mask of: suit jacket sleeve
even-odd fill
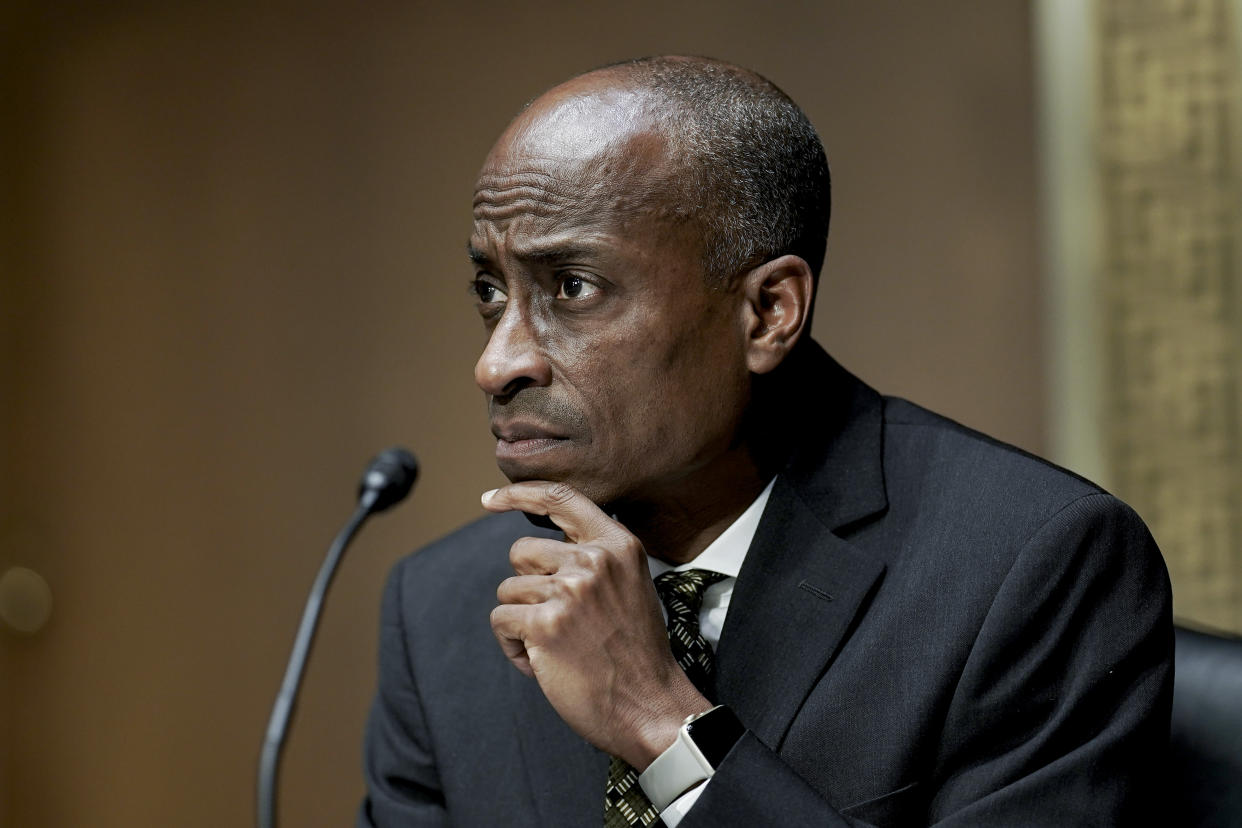
[[[364,767],[368,793],[360,808],[357,823],[358,828],[383,828],[387,826],[409,826],[413,828],[449,825],[435,760],[429,747],[422,705],[411,673],[401,611],[402,573],[407,561],[394,568],[387,582],[382,602],[379,648],[379,683],[367,726]]]
[[[1151,815],[1167,741],[1172,684],[1171,596],[1164,562],[1141,520],[1125,505],[1105,494],[1091,494],[1070,502],[1026,541],[996,592],[947,706],[939,745],[930,753],[924,777],[886,795],[864,803],[832,803],[831,781],[799,778],[778,755],[749,733],[734,747],[681,827],[749,825],[1098,825],[1141,824]]]

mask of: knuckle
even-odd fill
[[[512,588],[512,578],[507,578],[499,583],[496,590],[497,601],[501,604],[509,603],[507,598]]]
[[[638,559],[645,559],[646,555],[645,548],[639,539],[633,535],[627,534],[620,544],[622,550],[622,554],[631,560]]]
[[[515,541],[511,546],[509,552],[509,560],[514,563],[524,559],[529,553],[529,546],[532,539],[528,537],[523,537]]]
[[[549,486],[546,492],[546,496],[549,501],[556,505],[564,505],[570,502],[574,498],[576,493],[572,486],[564,482],[556,482]]]
[[[563,637],[577,626],[577,622],[573,613],[564,608],[557,608],[545,607],[539,614],[538,628],[544,640],[555,640]]]
[[[557,596],[563,601],[572,602],[580,598],[584,591],[584,577],[571,573],[559,573],[552,582],[555,584]]]
[[[590,572],[597,572],[607,569],[610,563],[608,551],[602,547],[592,544],[584,544],[576,548],[576,557],[579,567]]]

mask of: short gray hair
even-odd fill
[[[601,71],[617,73],[650,96],[651,111],[686,167],[675,196],[684,202],[677,207],[701,225],[704,245],[704,265],[708,278],[722,283],[766,261],[790,253],[806,260],[817,280],[825,254],[831,205],[829,167],[820,139],[804,112],[781,89],[755,72],[708,58],[645,57],[610,65]]]

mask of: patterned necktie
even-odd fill
[[[714,700],[714,661],[712,649],[700,632],[699,617],[704,591],[711,585],[727,577],[723,574],[704,570],[667,571],[656,578],[655,585],[668,613],[668,630],[671,648],[676,661],[697,688],[710,700]],[[638,772],[622,759],[612,756],[605,796],[605,828],[632,828],[636,826],[651,826],[659,822],[659,815],[638,784]]]

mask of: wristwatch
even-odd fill
[[[696,785],[710,778],[728,753],[745,732],[744,726],[727,706],[719,705],[709,710],[686,717],[673,744],[657,757],[639,777],[639,785],[658,811],[663,811],[675,800]]]

